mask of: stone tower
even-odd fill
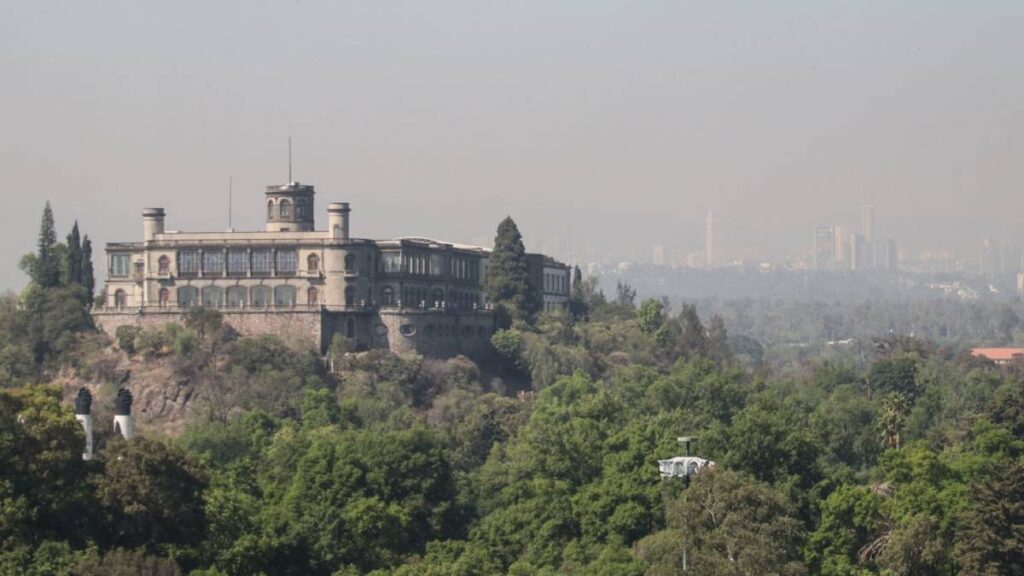
[[[93,423],[91,413],[92,396],[88,389],[82,387],[79,390],[74,403],[76,420],[80,422],[83,427],[85,438],[85,450],[82,456],[84,460],[88,461],[93,459],[94,452],[93,433]]]
[[[303,185],[297,182],[291,182],[284,185],[267,186],[265,194],[267,209],[266,232],[298,231],[305,232],[314,230],[314,197],[315,193],[313,185]]]

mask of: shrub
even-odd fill
[[[132,355],[135,351],[135,342],[136,338],[142,330],[139,326],[123,325],[118,327],[115,332],[115,336],[118,346],[127,353]]]

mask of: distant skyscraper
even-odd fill
[[[715,215],[713,210],[709,209],[707,213],[705,224],[705,265],[708,267],[714,267],[717,263],[717,253],[718,249],[716,232],[715,227]]]
[[[986,275],[1000,273],[1000,258],[999,253],[993,241],[989,239],[983,240],[980,255],[980,273]]]
[[[898,254],[895,240],[889,239],[874,242],[874,263],[876,268],[880,270],[896,270],[898,267]]]
[[[653,264],[657,266],[665,266],[665,250],[664,246],[660,245],[653,246]]]
[[[815,228],[814,239],[814,257],[813,261],[815,270],[824,270],[832,268],[834,252],[834,243],[835,233],[833,227],[825,226],[820,226]]]
[[[861,222],[861,232],[864,238],[868,242],[874,242],[876,230],[875,223],[875,210],[874,206],[868,205],[862,207]]]
[[[847,230],[845,226],[834,226],[833,254],[833,261],[834,269],[839,270],[845,270],[849,269],[849,238]]]
[[[873,267],[873,256],[870,249],[870,244],[863,235],[858,234],[853,236],[850,241],[851,253],[851,261],[850,265],[852,270],[859,271],[867,270]]]

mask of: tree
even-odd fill
[[[31,274],[33,282],[40,288],[50,288],[58,286],[61,280],[60,275],[60,263],[55,254],[57,245],[55,227],[52,210],[47,200],[43,213],[38,237],[36,258],[32,267]]]
[[[664,323],[664,306],[659,300],[651,298],[643,301],[637,313],[636,317],[640,330],[646,334],[652,335],[660,329]]]
[[[679,328],[679,334],[676,346],[676,352],[682,357],[703,356],[707,354],[708,344],[704,327],[697,313],[695,305],[683,303],[677,321]]]
[[[93,264],[92,259],[92,244],[87,234],[82,239],[81,256],[81,284],[86,291],[90,304],[95,290],[95,281]]]
[[[78,224],[76,220],[71,231],[67,236],[65,256],[64,275],[63,283],[66,285],[82,283],[82,269],[83,264],[82,255],[82,249]]]
[[[898,450],[901,446],[901,434],[909,409],[906,397],[897,392],[893,392],[885,399],[879,423],[879,429],[882,435],[882,443],[884,447]]]
[[[569,311],[573,319],[578,321],[587,319],[589,308],[587,296],[584,290],[586,285],[583,280],[581,271],[578,266],[574,266],[573,273],[572,289],[569,304]]]
[[[529,274],[528,260],[521,234],[511,217],[506,217],[498,226],[493,250],[488,260],[484,289],[490,302],[505,309],[513,320],[528,321],[539,308]]]
[[[728,337],[724,322],[720,315],[716,314],[712,316],[708,329],[707,338],[707,352],[709,357],[717,362],[722,363],[727,362],[731,360],[732,354],[728,341]]]
[[[680,544],[688,549],[690,567],[695,575],[790,575],[806,573],[800,561],[804,532],[785,497],[771,487],[738,473],[727,470],[711,469],[699,473],[681,499],[671,505],[668,514],[670,526],[679,528],[684,538]]]
[[[622,281],[617,281],[616,288],[616,302],[617,304],[631,308],[635,308],[636,290],[627,283]]]
[[[1007,462],[995,467],[979,478],[972,488],[971,504],[962,516],[962,528],[957,532],[956,555],[965,573],[981,575],[1024,574],[1024,465],[1019,462]]]

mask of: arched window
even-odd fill
[[[267,206],[267,216],[268,220],[273,220],[274,218],[274,204],[273,200],[269,200]]]
[[[296,302],[296,287],[285,285],[274,287],[274,302],[275,306],[294,306]]]
[[[287,199],[282,199],[279,204],[279,215],[281,219],[291,218],[291,211],[292,203]]]
[[[346,337],[350,339],[354,339],[356,335],[355,332],[355,320],[352,318],[348,318],[346,321]]]
[[[272,296],[270,287],[262,285],[251,287],[250,295],[251,306],[255,308],[265,308],[270,305]]]
[[[313,287],[309,287],[307,291],[307,304],[311,307],[317,306],[319,303],[319,297],[317,288]]]
[[[158,304],[160,307],[164,307],[168,306],[169,302],[169,290],[166,288],[161,288],[158,293]]]
[[[115,291],[114,298],[114,306],[119,309],[124,308],[127,304],[127,296],[124,290],[119,289]]]
[[[296,199],[295,206],[295,214],[298,219],[303,219],[306,214],[306,210],[305,201],[302,198]]]
[[[356,258],[354,254],[347,254],[344,259],[345,269],[346,272],[356,272]]]
[[[307,259],[307,268],[309,272],[315,272],[319,270],[320,260],[318,254],[310,254]]]
[[[381,290],[381,304],[384,306],[395,306],[394,295],[394,291],[392,287],[385,285]]]
[[[445,296],[444,291],[439,288],[438,289],[434,289],[431,295],[431,300],[428,304],[428,307],[440,307],[445,300]]]
[[[178,307],[188,307],[196,305],[198,298],[198,289],[192,286],[185,286],[177,289]]]
[[[244,286],[229,286],[226,291],[227,297],[227,308],[244,308],[246,303],[246,289]]]
[[[204,307],[217,308],[221,306],[223,291],[219,286],[207,286],[202,288],[201,292],[202,298],[202,304]]]
[[[158,269],[159,273],[164,274],[169,273],[170,260],[168,256],[164,255],[158,259]]]
[[[355,289],[352,285],[345,288],[345,307],[354,307],[355,301]]]

